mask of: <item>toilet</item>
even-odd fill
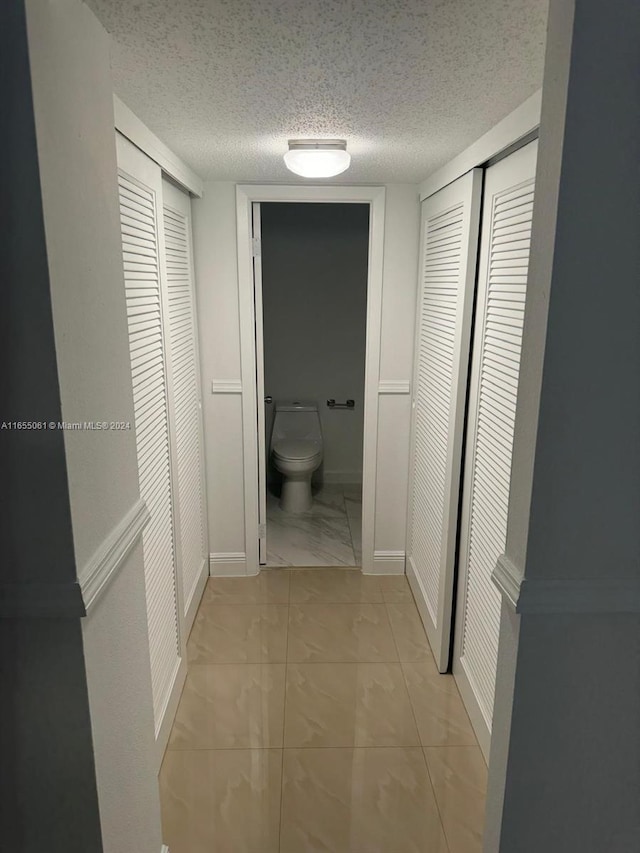
[[[312,401],[276,401],[270,449],[273,466],[283,475],[283,482],[280,503],[281,510],[290,513],[300,513],[310,510],[312,505],[311,480],[314,471],[320,466],[323,456],[323,447],[321,427],[317,404]]]

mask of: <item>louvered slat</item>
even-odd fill
[[[422,262],[417,313],[413,397],[411,462],[407,541],[409,571],[415,574],[428,616],[425,623],[440,668],[445,668],[448,660],[456,519],[452,507],[457,501],[463,407],[458,388],[460,382],[465,383],[468,359],[469,329],[477,237],[480,184],[479,175],[473,171],[423,203],[422,224]],[[469,240],[472,229],[475,233],[475,242]]]
[[[482,232],[483,256],[481,265],[473,359],[474,363],[469,415],[469,458],[465,472],[463,526],[461,533],[461,578],[463,610],[461,614],[461,636],[456,652],[463,664],[465,676],[489,733],[492,721],[497,661],[501,598],[491,578],[497,557],[505,551],[518,379],[524,315],[532,217],[535,157],[523,150],[516,153],[522,165],[509,166],[506,159],[487,172],[484,224]],[[500,167],[503,172],[491,173]]]
[[[167,292],[168,296],[168,336],[172,370],[172,407],[175,429],[175,448],[177,468],[177,496],[180,522],[181,568],[185,608],[189,606],[206,558],[206,519],[202,467],[203,451],[200,415],[194,286],[190,244],[190,230],[187,215],[165,201],[163,209]]]
[[[151,517],[143,533],[143,552],[154,715],[157,730],[169,697],[179,653],[175,579],[175,558],[171,490],[167,392],[162,323],[155,192],[122,173],[119,178],[123,257],[133,389],[140,493],[147,505]]]

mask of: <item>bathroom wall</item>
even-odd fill
[[[207,182],[201,199],[194,199],[194,249],[199,317],[199,331],[204,414],[211,569],[213,573],[254,573],[257,567],[246,565],[243,480],[242,393],[240,359],[239,298],[237,262],[235,184],[228,182]],[[419,225],[418,188],[412,184],[386,184],[377,459],[374,542],[376,570],[402,571],[405,545],[411,385]]]
[[[272,395],[275,404],[266,406],[266,434],[268,448],[276,400],[281,399],[310,399],[317,402],[323,431],[324,461],[317,475],[326,482],[362,482],[362,461],[369,211],[368,205],[347,204],[269,203],[261,207],[265,394]],[[352,397],[356,404],[353,410],[329,409],[325,401],[332,397],[341,402]]]

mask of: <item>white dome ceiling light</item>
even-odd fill
[[[346,149],[346,140],[289,140],[289,149],[284,156],[284,162],[288,169],[298,175],[307,178],[328,178],[344,172],[350,165],[351,156]]]

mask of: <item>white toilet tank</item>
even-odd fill
[[[309,400],[297,400],[293,401],[275,401],[275,413],[271,439],[271,449],[273,449],[276,442],[284,440],[301,440],[315,442],[321,447],[322,443],[322,435],[317,403]]]

